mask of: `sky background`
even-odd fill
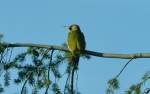
[[[150,45],[149,41],[150,31],[150,0],[0,0],[0,32],[4,34],[4,41],[12,43],[36,43],[52,45],[60,45],[66,41],[67,33],[67,29],[63,26],[68,25],[74,23],[79,24],[83,32],[84,32],[87,44],[86,49],[100,52],[113,53],[131,53],[146,52],[150,52]],[[107,81],[117,74],[128,60],[120,59],[112,59],[93,57],[89,60],[81,60],[79,68],[79,73],[78,84],[79,91],[83,94],[104,94],[107,85]],[[146,71],[150,70],[150,59],[139,59],[132,61],[121,75],[119,79],[121,85],[120,90],[117,91],[116,94],[123,94],[126,89],[132,84],[139,82],[142,76]],[[15,87],[13,87],[9,90],[14,90]],[[7,92],[3,94],[9,94]]]

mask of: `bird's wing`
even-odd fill
[[[81,31],[80,34],[78,36],[78,44],[77,45],[79,50],[84,50],[86,46],[86,43],[84,35]]]

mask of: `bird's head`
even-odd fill
[[[70,25],[68,28],[70,31],[80,31],[80,29],[79,25],[75,24]]]

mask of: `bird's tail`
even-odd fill
[[[78,69],[79,62],[80,56],[79,55],[75,55],[73,56],[72,57],[72,64],[76,71],[77,68]]]
[[[72,56],[72,65],[71,78],[71,94],[74,94],[74,75],[75,71],[77,71],[79,63],[80,56],[79,55],[76,55]]]

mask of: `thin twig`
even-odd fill
[[[144,94],[149,94],[150,90],[150,88],[146,88],[143,93]]]
[[[10,62],[5,59],[5,58],[8,53],[9,49],[10,48],[6,48],[5,47],[6,51],[4,49],[4,52],[0,52],[0,56],[1,54],[0,59],[0,67],[1,67],[0,71],[2,71],[0,74],[0,78],[1,76],[2,75],[4,71],[1,70],[4,70],[4,64],[8,62]],[[9,60],[11,58],[10,56]],[[11,52],[12,52],[12,51],[11,50]]]
[[[33,72],[30,72],[29,74],[22,87],[20,94],[23,94],[24,89],[27,82],[31,76]]]
[[[8,53],[10,49],[8,48],[5,49],[7,50],[3,52],[3,58],[2,59],[3,63],[7,63],[7,62],[6,58],[5,58]]]
[[[41,59],[42,62],[44,58],[45,53],[46,54],[49,53],[50,49],[47,49],[46,52],[45,50],[43,54],[42,52],[43,56]]]
[[[13,48],[11,48],[10,55],[8,61],[9,63],[10,61],[12,56],[13,50]]]
[[[8,46],[5,46],[4,50],[1,52],[0,53],[1,54],[0,59],[0,63],[6,63],[3,61],[5,54],[5,50],[8,51]],[[1,43],[0,45],[1,47]]]
[[[127,66],[134,58],[133,58],[129,60],[124,66],[115,78],[118,78]]]
[[[70,82],[70,72],[69,70],[68,76],[66,81],[64,90],[64,94],[66,94],[66,89],[68,89],[68,82]]]
[[[76,72],[76,91],[78,94],[78,69]]]
[[[71,77],[71,94],[74,94],[74,74],[76,67],[74,65],[72,70]]]
[[[52,49],[50,57],[50,60],[48,70],[48,81],[50,81],[50,65],[52,62],[52,58],[54,50],[55,49]],[[45,94],[48,94],[48,91],[50,84],[49,82],[48,85],[46,89]]]
[[[4,63],[3,60],[4,56],[4,52],[2,53],[0,53],[0,63]]]
[[[0,77],[1,77],[4,71],[2,71],[4,68],[4,62],[3,61],[4,57],[4,53],[0,53],[0,69],[1,67],[0,72]]]
[[[41,54],[43,55],[42,58],[40,60],[42,63],[44,59],[44,55],[48,53],[49,53],[50,50],[48,48],[45,52],[44,50],[44,53]],[[40,66],[37,66],[37,74],[38,72],[37,80],[39,80],[39,72],[41,68]]]

